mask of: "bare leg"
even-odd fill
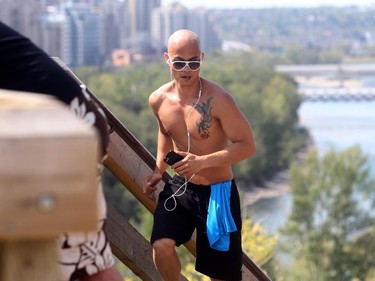
[[[93,275],[80,280],[81,281],[123,281],[124,279],[121,275],[120,273],[115,266],[112,266],[112,267]]]
[[[156,267],[159,272],[165,281],[180,281],[181,266],[180,261],[177,254],[175,250],[175,241],[167,238],[157,240],[153,244],[153,256]]]

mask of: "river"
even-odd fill
[[[305,126],[310,132],[315,144],[319,150],[323,152],[330,148],[341,150],[356,144],[360,145],[363,152],[369,155],[369,162],[373,177],[375,177],[375,101],[361,101],[354,101],[350,102],[303,102],[299,110],[300,125]],[[284,192],[281,195],[259,200],[246,208],[246,212],[253,221],[258,222],[271,234],[276,233],[280,227],[284,225],[291,210],[292,205],[291,202],[292,197],[290,192]]]

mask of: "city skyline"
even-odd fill
[[[167,5],[174,2],[179,2],[185,6],[189,8],[194,8],[200,6],[208,8],[216,8],[220,9],[233,8],[260,8],[283,7],[287,8],[294,7],[306,7],[329,6],[359,6],[363,7],[374,6],[375,8],[375,0],[361,0],[360,2],[357,0],[307,0],[303,1],[297,0],[266,0],[260,1],[238,0],[226,1],[228,0],[208,0],[204,1],[198,0],[183,1],[173,0],[162,0],[162,5]]]

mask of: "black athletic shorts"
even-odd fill
[[[195,229],[197,230],[196,247],[196,270],[212,278],[220,279],[230,281],[242,280],[242,257],[241,234],[242,225],[241,216],[239,194],[234,180],[232,180],[230,203],[232,215],[237,227],[237,231],[230,233],[230,246],[229,251],[225,252],[212,249],[209,244],[206,232],[206,223],[208,206],[211,192],[211,186],[199,185],[188,183],[185,193],[182,187],[177,194],[178,196],[171,197],[174,192],[184,183],[184,179],[175,175],[173,179],[167,182],[163,190],[159,195],[157,207],[154,213],[154,224],[151,237],[151,245],[157,240],[163,238],[169,238],[174,240],[178,246],[189,241]]]

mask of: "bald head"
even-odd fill
[[[170,36],[168,42],[168,51],[169,53],[174,52],[179,49],[183,48],[196,49],[200,52],[201,51],[199,37],[193,32],[189,30],[183,29],[177,31]]]

